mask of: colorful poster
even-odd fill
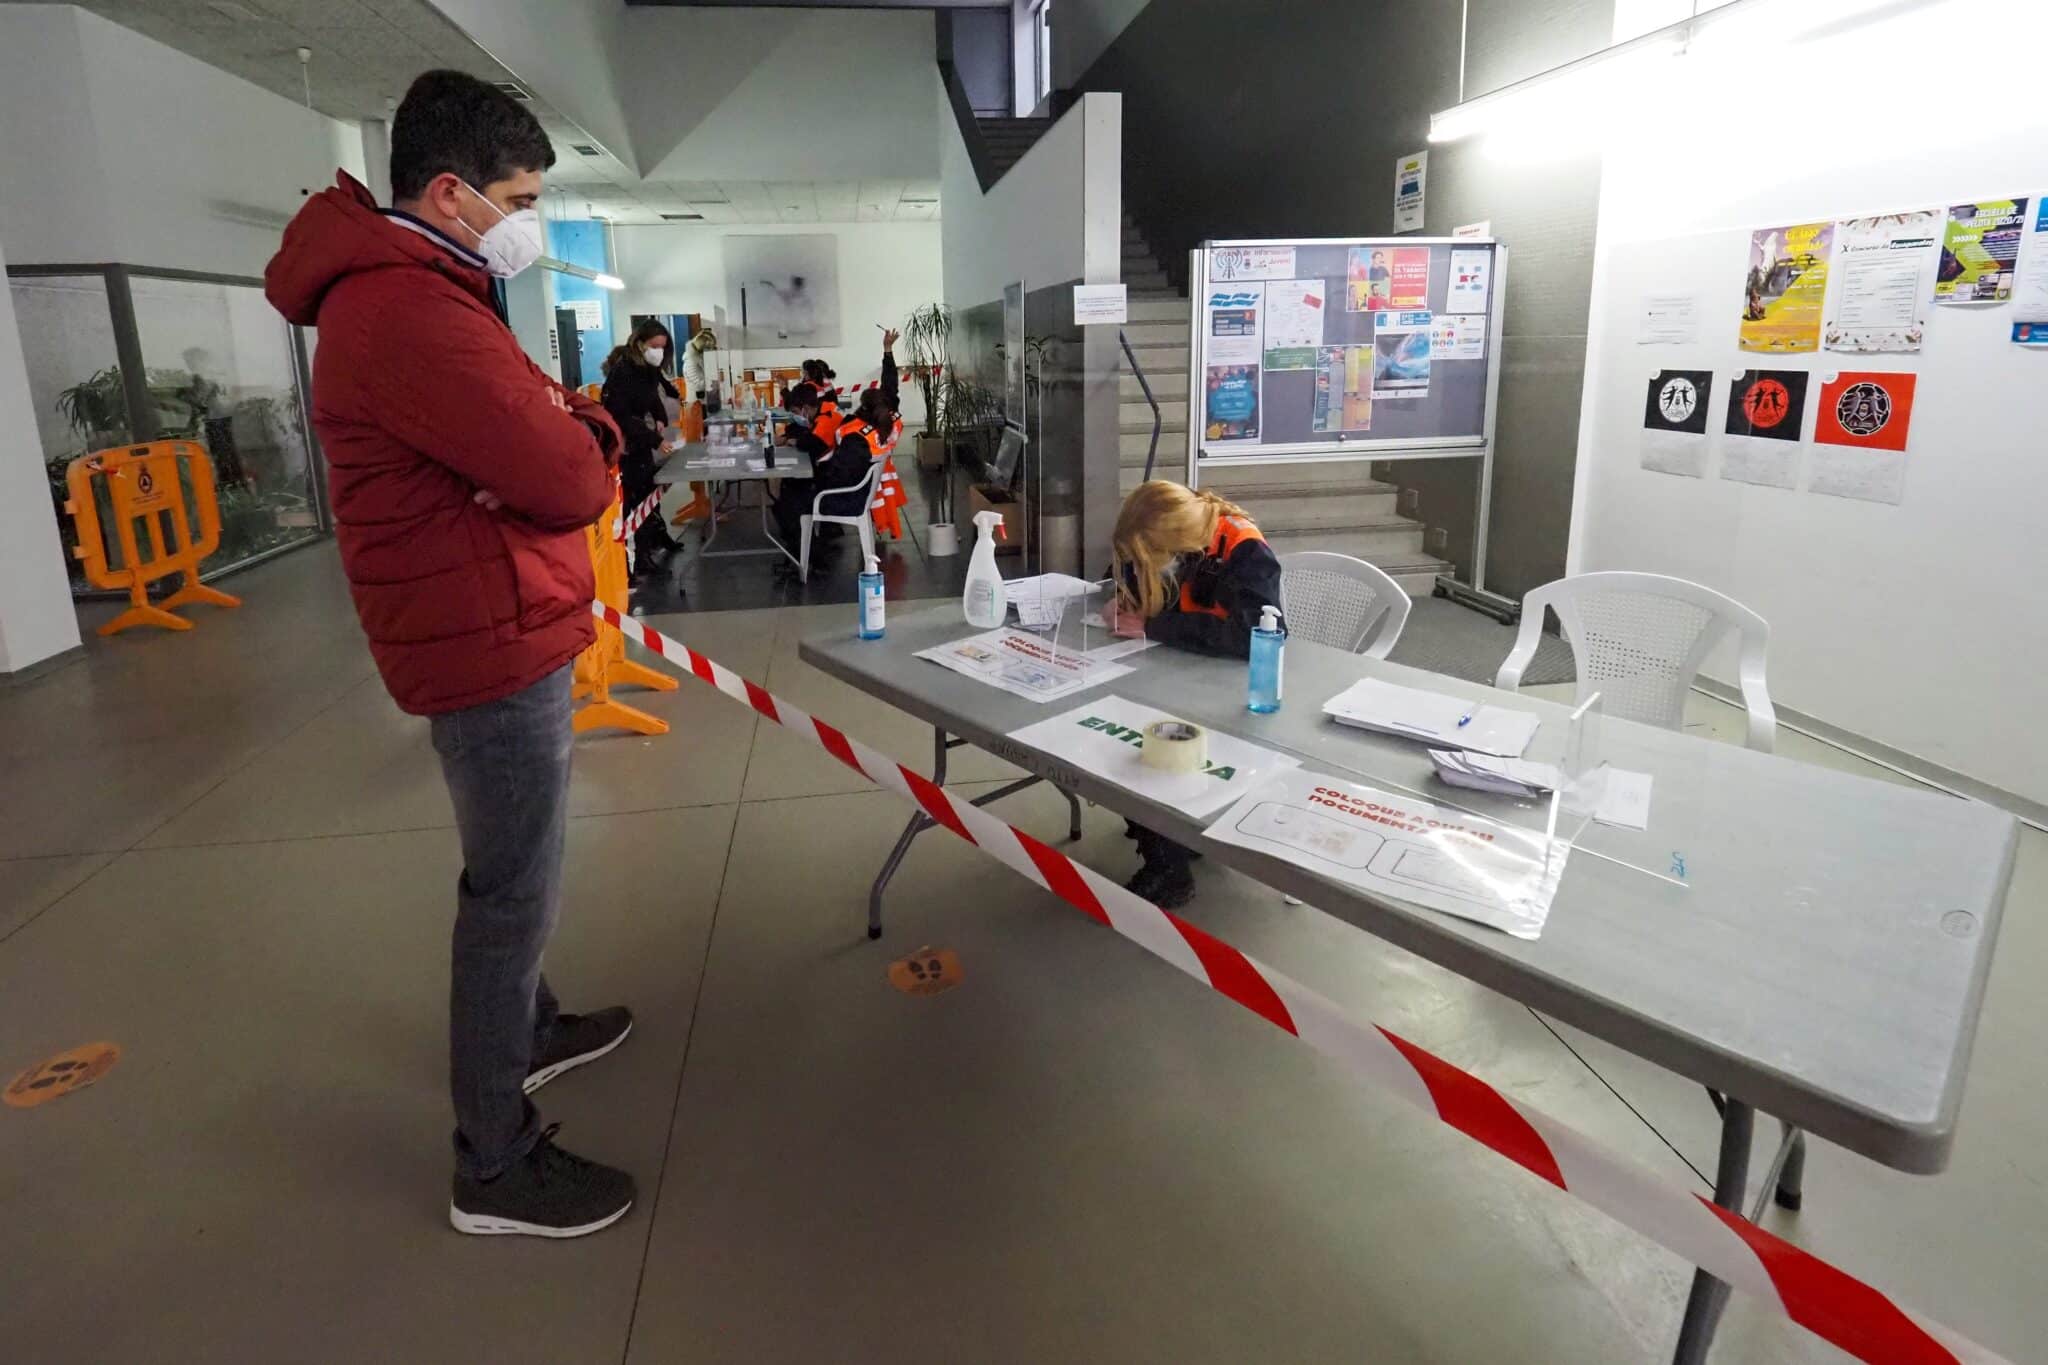
[[[2021,320],[2013,324],[2012,339],[2015,344],[2035,346],[2048,344],[2048,305],[2048,195],[2035,199],[2031,225],[2023,240],[2016,271],[2013,293],[2014,315]]]
[[[1849,352],[1918,352],[1922,347],[1929,299],[1940,257],[1944,216],[1937,209],[1851,219],[1837,225],[1833,271],[1837,279],[1824,336],[1825,349]]]
[[[1350,249],[1347,273],[1347,312],[1393,310],[1427,308],[1430,268],[1429,248],[1354,247]]]
[[[1208,271],[1211,282],[1283,279],[1291,278],[1295,273],[1295,251],[1293,247],[1250,246],[1246,247],[1218,247],[1209,249]]]
[[[1814,352],[1819,346],[1833,235],[1832,223],[1812,223],[1753,231],[1739,337],[1739,349],[1755,352],[1785,353]]]
[[[1727,404],[1721,470],[1723,479],[1786,489],[1796,488],[1808,377],[1805,371],[1751,370],[1743,372],[1731,385]]]
[[[1312,429],[1320,433],[1366,431],[1371,427],[1372,372],[1372,348],[1368,346],[1322,347],[1317,353]]]
[[[1902,500],[1906,457],[1917,378],[1913,373],[1850,371],[1823,377],[1816,423],[1814,461],[1807,490],[1815,493],[1896,504]]]
[[[1322,280],[1271,281],[1265,286],[1264,365],[1267,370],[1309,369],[1315,367],[1317,350],[1323,343],[1327,288]]]
[[[1259,435],[1259,401],[1260,367],[1255,365],[1212,365],[1207,368],[1204,398],[1204,436],[1207,441],[1255,441]]]
[[[1953,206],[1949,209],[1935,290],[1936,303],[2004,302],[2011,296],[2014,271],[2027,218],[2028,198],[2000,201],[1984,201]]]
[[[1239,285],[1211,290],[1205,311],[1206,359],[1209,365],[1258,365],[1261,359],[1262,343],[1263,285]]]
[[[1484,313],[1487,307],[1491,273],[1492,251],[1484,249],[1455,249],[1451,251],[1445,311],[1449,313]],[[1427,286],[1425,277],[1424,293],[1426,301]]]
[[[1425,185],[1428,155],[1427,150],[1397,159],[1393,229],[1396,234],[1421,230],[1424,224]]]
[[[1431,377],[1431,337],[1435,315],[1424,311],[1383,311],[1376,316],[1373,349],[1372,399],[1377,400],[1422,398],[1427,396]]]
[[[1704,476],[1708,440],[1707,433],[1713,376],[1709,370],[1661,370],[1648,381],[1639,464],[1644,469],[1695,478]]]
[[[1432,329],[1431,355],[1433,360],[1467,360],[1484,359],[1487,317],[1482,314],[1436,314]]]

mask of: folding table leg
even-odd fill
[[[935,822],[922,812],[917,812],[910,818],[870,889],[867,936],[871,940],[880,939],[882,932],[881,902],[884,891],[900,866],[916,836]],[[934,758],[932,782],[942,788],[945,783],[949,748],[948,737],[942,729],[934,727]]]
[[[1755,1113],[1751,1107],[1729,1095],[1722,1106],[1722,1127],[1713,1202],[1740,1214],[1746,1184]],[[1704,1365],[1730,1287],[1701,1270],[1696,1270],[1678,1337],[1673,1365]]]

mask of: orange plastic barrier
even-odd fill
[[[240,607],[241,599],[200,584],[199,564],[218,548],[221,530],[213,465],[203,447],[189,440],[166,440],[90,453],[73,461],[66,470],[69,497],[63,506],[72,518],[78,541],[72,553],[82,562],[87,579],[98,588],[128,589],[132,606],[97,630],[102,637],[142,624],[182,632],[193,625],[170,609],[201,602],[224,607]],[[92,480],[103,478],[110,500],[121,567],[113,568]],[[174,573],[184,574],[184,585],[154,606],[149,602],[148,584]],[[148,554],[145,559],[134,527],[138,519],[146,526]],[[190,482],[194,506],[187,508],[185,483]],[[169,521],[172,546],[166,547],[164,524]]]
[[[573,732],[580,734],[594,729],[617,728],[645,735],[666,734],[670,727],[666,721],[610,698],[611,686],[634,685],[657,691],[675,691],[679,679],[627,659],[624,638],[619,629],[599,620],[596,640],[575,660],[573,695],[589,701],[573,715]],[[624,511],[616,490],[614,501],[601,520],[586,530],[599,600],[623,614],[627,611],[629,569],[625,542],[613,533]]]

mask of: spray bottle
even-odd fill
[[[885,626],[884,586],[876,555],[866,555],[865,567],[858,580],[859,619],[859,637],[865,641],[883,638]]]
[[[1006,535],[1003,513],[993,510],[984,510],[973,517],[978,533],[963,591],[963,611],[969,624],[984,629],[995,629],[1004,623],[1007,611],[1007,591],[995,560],[995,534]]]

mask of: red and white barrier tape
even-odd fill
[[[614,539],[620,541],[628,540],[636,530],[659,511],[665,490],[658,488],[652,492],[636,507],[629,512],[624,512],[614,523]]]
[[[928,817],[1094,919],[1316,1049],[1363,1082],[1437,1118],[1790,1318],[1860,1360],[1908,1365],[2006,1365],[2003,1359],[1945,1327],[1906,1312],[1878,1290],[1727,1210],[1710,1203],[1381,1027],[1353,1020],[1329,999],[1126,890],[1117,884],[686,646],[596,601],[592,612],[642,645],[777,723],[812,741],[868,779],[913,801]]]

